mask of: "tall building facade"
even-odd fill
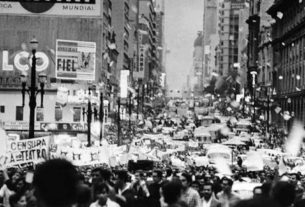
[[[35,119],[38,126],[37,131],[44,131],[39,124],[52,122],[57,124],[62,123],[72,124],[84,122],[85,118],[82,113],[82,108],[88,105],[84,97],[88,97],[88,87],[94,84],[97,88],[93,90],[94,96],[98,96],[108,80],[110,86],[115,67],[116,55],[114,34],[111,30],[111,0],[104,1],[82,1],[78,3],[71,1],[66,1],[59,3],[39,2],[27,2],[22,4],[18,2],[5,2],[11,6],[7,8],[0,7],[0,19],[1,31],[0,50],[1,54],[0,65],[0,95],[5,101],[1,105],[0,119],[6,123],[5,129],[14,131],[20,122],[24,127],[20,129],[25,132],[28,128],[29,113],[28,100],[26,94],[25,106],[22,108],[22,100],[20,75],[25,73],[31,75],[30,67],[25,64],[26,57],[31,55],[30,41],[34,37],[39,41],[37,73],[47,75],[45,106],[41,108],[36,108],[36,114]],[[114,56],[107,57],[107,64],[104,57],[105,51],[113,52]],[[60,100],[59,88],[64,89],[64,98]],[[37,105],[41,105],[37,95]],[[20,102],[16,101],[16,97],[20,97]]]
[[[305,88],[305,74],[304,69],[305,65],[304,61],[305,51],[305,30],[304,26],[305,22],[304,18],[305,14],[304,8],[305,2],[296,0],[290,1],[276,0],[269,9],[268,12],[275,21],[272,25],[273,68],[275,86],[277,94],[276,102],[279,104],[282,114],[288,114],[292,119],[280,119],[281,124],[286,125],[294,119],[297,119],[303,121],[305,120],[305,94],[304,96]]]
[[[158,0],[160,1],[156,1],[156,7],[155,5],[156,15],[156,28],[157,48],[157,76],[158,81],[156,81],[156,86],[158,86],[158,88],[156,88],[156,90],[164,88],[165,84],[164,82],[165,68],[165,57],[164,59],[165,53],[165,48],[164,29],[165,24],[164,22],[165,8],[165,4],[164,0]],[[160,92],[163,90],[159,90]]]
[[[215,64],[215,50],[218,44],[217,41],[219,41],[219,36],[217,31],[218,27],[217,25],[218,23],[218,13],[219,5],[218,0],[205,0],[204,2],[203,29],[203,45],[204,49],[203,58],[203,68],[204,66],[203,75],[204,79],[202,80],[205,84],[209,81],[212,71],[213,71],[217,70]]]
[[[259,34],[258,43],[258,85],[263,87],[264,89],[265,87],[265,93],[268,89],[269,91],[273,90],[273,57],[272,50],[273,52],[272,43],[272,30],[271,26],[272,18],[267,14],[267,10],[269,9],[273,2],[273,0],[266,0],[260,2],[259,16],[260,16]]]
[[[247,87],[247,56],[248,36],[248,27],[245,23],[249,16],[249,9],[250,8],[246,7],[244,8],[239,10],[239,26],[238,47],[238,62],[237,66],[238,70],[238,74],[240,75],[240,80],[241,88],[242,88],[244,92]]]
[[[138,24],[137,28],[136,41],[138,41],[137,50],[137,54],[135,68],[134,77],[142,86],[146,87],[146,94],[152,96],[159,86],[160,76],[160,68],[161,66],[158,58],[158,54],[157,50],[158,46],[157,23],[156,1],[148,0],[139,0],[137,3],[138,18],[137,22]]]
[[[248,62],[247,67],[248,65],[247,78],[248,88],[253,97],[255,96],[255,88],[253,88],[257,82],[258,60],[259,31],[260,21],[260,0],[251,0],[249,6],[249,17],[247,21],[247,23],[249,26],[248,48]]]
[[[116,42],[117,48],[120,53],[118,56],[117,62],[117,66],[118,70],[130,70],[130,59],[129,55],[132,47],[131,48],[129,39],[132,38],[132,34],[130,34],[129,18],[130,8],[130,1],[128,0],[113,0],[112,3],[113,10],[112,13],[113,16],[112,20],[113,24],[113,28],[116,34]]]
[[[203,80],[205,76],[204,70],[203,57],[204,51],[203,40],[204,38],[202,30],[197,32],[197,37],[194,42],[193,62],[193,66],[191,71],[190,78],[193,81],[189,82],[193,84],[191,86],[193,94],[197,96],[203,95],[202,94],[204,81]]]
[[[219,73],[222,75],[227,76],[235,70],[234,64],[238,62],[238,45],[240,21],[239,20],[240,10],[244,8],[246,1],[244,0],[224,0],[221,4],[219,11],[219,16],[220,20],[219,25],[219,33],[220,39],[219,52]]]

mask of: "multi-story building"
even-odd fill
[[[111,30],[111,0],[103,1],[80,1],[76,4],[75,1],[63,1],[59,3],[51,3],[43,1],[39,2],[28,1],[23,3],[15,1],[4,3],[11,5],[8,7],[0,7],[0,23],[1,27],[0,34],[1,38],[0,43],[1,58],[0,75],[0,95],[4,102],[1,102],[1,108],[0,119],[7,124],[7,130],[14,130],[9,123],[22,123],[25,127],[21,130],[27,130],[29,109],[27,99],[23,108],[21,105],[22,101],[20,75],[24,73],[30,74],[30,68],[26,63],[27,57],[31,55],[30,41],[34,36],[39,42],[38,52],[37,72],[47,75],[46,91],[44,104],[44,108],[36,108],[36,118],[38,125],[44,122],[49,123],[79,123],[85,120],[82,113],[80,112],[81,108],[87,106],[87,101],[68,101],[68,96],[76,97],[82,91],[88,91],[89,86],[96,83],[98,90],[100,85],[105,85],[105,80],[111,81],[112,73],[115,69],[115,57],[116,51],[114,41],[114,34]],[[59,101],[57,91],[58,88],[62,88],[66,91],[65,96],[65,102]],[[109,55],[105,58],[105,51],[112,51],[114,56]],[[16,97],[20,97],[20,102],[16,101]],[[106,58],[108,65],[103,64]],[[39,106],[39,96],[38,94],[37,101]]]
[[[272,26],[273,67],[274,73],[276,90],[277,94],[277,102],[282,110],[282,114],[288,114],[293,118],[303,121],[305,120],[304,106],[305,102],[305,74],[304,70],[305,64],[304,60],[305,50],[305,30],[304,26],[305,22],[304,18],[305,14],[304,8],[305,2],[303,1],[291,0],[293,1],[276,0],[269,9],[268,12],[276,22]],[[287,120],[281,119],[281,124],[287,124]]]
[[[130,46],[130,41],[129,39],[131,38],[129,22],[130,4],[129,0],[113,0],[112,3],[113,10],[112,13],[113,17],[112,20],[113,24],[113,28],[116,34],[116,42],[117,48],[120,53],[118,56],[117,65],[117,69],[120,70],[130,70],[130,59],[129,54],[132,48],[132,46]]]
[[[196,96],[202,95],[203,87],[204,68],[203,65],[203,56],[204,52],[203,41],[204,37],[203,36],[203,32],[198,30],[197,37],[194,42],[193,61],[193,65],[190,76],[190,79],[195,80],[197,81],[192,81],[193,84],[191,86],[192,90]]]
[[[248,28],[246,24],[245,23],[249,16],[249,8],[245,7],[246,8],[240,9],[239,14],[239,26],[238,47],[238,62],[237,66],[238,70],[238,74],[240,75],[240,79],[241,89],[245,91],[244,89],[247,87],[247,55],[248,35]]]
[[[140,25],[145,25],[146,29],[143,30],[149,33],[146,36],[146,33],[143,35],[142,44],[140,44],[140,52],[142,48],[146,52],[144,60],[145,60],[147,64],[145,65],[149,67],[144,68],[145,72],[144,82],[146,82],[148,90],[149,91],[153,94],[154,89],[157,83],[159,78],[157,73],[159,65],[159,61],[157,58],[157,34],[155,5],[155,1],[149,0],[140,0],[139,3]],[[140,57],[140,67],[141,65],[141,55]],[[148,37],[146,42],[145,42],[146,37]]]
[[[258,48],[258,86],[263,86],[261,87],[265,88],[265,92],[268,91],[273,91],[273,69],[272,64],[273,66],[272,43],[271,33],[272,34],[271,26],[270,21],[271,23],[271,17],[267,14],[267,10],[269,9],[273,2],[273,0],[266,0],[260,2],[260,7],[259,11],[260,15],[260,24],[259,29]]]
[[[260,12],[260,0],[251,0],[249,3],[249,17],[247,21],[248,26],[249,30],[248,43],[248,62],[247,67],[248,65],[247,78],[248,88],[253,96],[255,96],[255,90],[253,87],[254,85],[257,81],[257,76],[255,73],[257,74],[258,66],[258,52],[259,38]]]
[[[215,43],[219,38],[217,30],[218,18],[219,1],[217,0],[206,0],[204,1],[203,24],[203,45],[204,49],[203,60],[203,68],[204,66],[203,75],[204,79],[202,81],[206,84],[210,78],[211,73],[216,70],[215,61],[214,62],[215,52],[215,48],[218,46]]]
[[[105,83],[103,89],[106,93],[105,94],[110,101],[109,109],[113,109],[116,102],[117,93],[119,85],[120,77],[120,70],[117,70],[117,64],[119,52],[118,53],[119,48],[117,48],[116,41],[116,37],[118,33],[115,33],[113,26],[113,21],[112,14],[114,10],[112,4],[112,0],[103,0],[103,5],[102,9],[103,13],[103,24],[102,28],[103,32],[102,44],[103,50],[103,57],[101,75],[99,81]]]
[[[163,48],[165,48],[164,39],[164,26],[165,26],[164,22],[164,18],[165,4],[164,0],[158,0],[160,1],[156,1],[156,26],[157,46],[157,60],[158,64],[157,71],[157,75],[159,78],[159,82],[157,82],[160,93],[162,90],[164,93],[164,82],[162,76],[164,76],[165,72],[165,58],[164,58],[166,50]]]
[[[239,14],[240,14],[239,10],[245,8],[245,0],[224,0],[221,4],[219,11],[219,16],[220,20],[219,25],[219,34],[220,38],[219,53],[220,51],[219,58],[219,71],[221,75],[228,76],[234,69],[234,64],[238,62],[238,50],[239,28]]]

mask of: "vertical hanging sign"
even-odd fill
[[[131,71],[127,70],[121,70],[120,86],[120,97],[123,98],[127,98],[128,92],[128,80],[129,72]]]

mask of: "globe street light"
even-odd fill
[[[21,76],[22,88],[22,105],[24,108],[25,96],[26,91],[29,95],[29,105],[30,109],[29,126],[29,138],[34,138],[35,124],[35,109],[37,104],[36,101],[36,97],[39,92],[41,95],[41,108],[43,108],[43,99],[45,91],[44,90],[45,83],[47,79],[47,78],[46,74],[42,73],[39,74],[40,89],[37,88],[36,83],[36,59],[37,61],[36,55],[36,51],[38,47],[38,42],[35,38],[30,41],[30,44],[32,49],[32,53],[31,74],[31,81],[30,79],[31,84],[28,88],[27,85],[28,74],[24,72]]]

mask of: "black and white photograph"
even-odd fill
[[[0,0],[0,207],[305,207],[305,1],[301,0]]]

